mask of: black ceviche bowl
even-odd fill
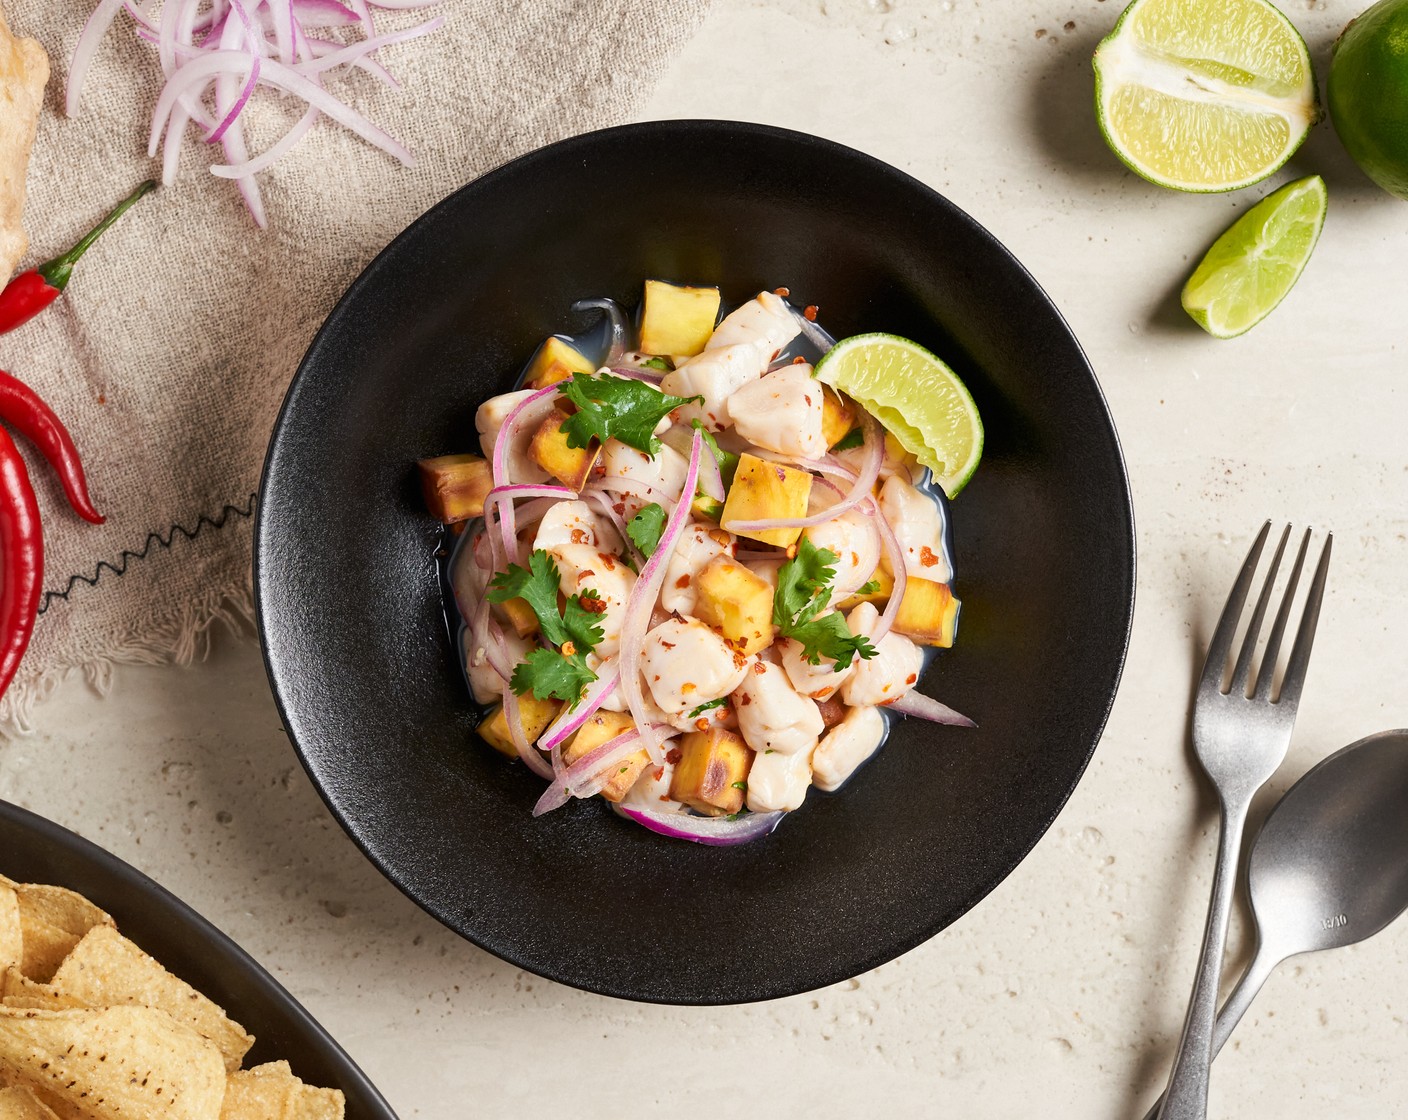
[[[268,674],[296,751],[339,822],[395,885],[449,927],[513,964],[566,984],[627,999],[697,1004],[762,1000],[834,983],[891,960],[954,922],[1000,884],[1043,835],[1080,779],[1101,734],[1122,670],[1133,606],[1135,547],[1129,490],[1116,434],[1095,376],[1062,316],[1025,268],[974,219],[917,180],[871,157],[810,135],[727,121],[645,123],[583,135],[538,150],[473,181],[412,224],[358,278],[329,317],[298,370],[272,437],[260,492],[255,583]],[[446,619],[435,555],[440,529],[426,514],[416,483],[416,459],[475,448],[477,404],[509,388],[543,336],[588,325],[568,308],[581,297],[608,296],[633,306],[648,276],[719,286],[734,302],[785,284],[798,301],[819,305],[833,335],[886,331],[914,339],[946,359],[971,390],[986,424],[985,460],[951,510],[962,629],[923,687],[978,722],[975,731],[903,720],[879,755],[838,795],[815,795],[768,837],[741,847],[712,847],[664,838],[616,817],[597,798],[533,819],[542,781],[481,743]]]

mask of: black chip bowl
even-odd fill
[[[640,124],[579,136],[536,151],[474,181],[416,221],[365,270],[330,316],[297,373],[272,436],[260,494],[255,552],[258,610],[269,677],[294,745],[333,813],[370,858],[404,892],[452,929],[513,964],[564,984],[628,999],[693,1004],[762,1001],[834,983],[891,960],[954,922],[997,886],[1045,832],[1081,777],[1103,728],[1122,669],[1133,607],[1135,545],[1130,495],[1116,435],[1096,378],[1066,324],[1031,275],[973,219],[920,182],[868,156],[812,136],[744,123],[684,121]],[[507,389],[545,334],[587,326],[568,306],[581,297],[609,296],[634,306],[647,276],[721,286],[730,301],[785,284],[838,337],[877,330],[912,337],[947,360],[970,387],[986,422],[986,453],[974,480],[952,505],[961,618],[957,648],[940,655],[921,687],[978,721],[977,731],[904,720],[881,753],[835,796],[816,792],[770,836],[747,846],[720,849],[660,838],[590,801],[532,819],[542,781],[482,744],[445,623],[434,552],[439,535],[418,497],[415,459],[476,448],[475,407]]]

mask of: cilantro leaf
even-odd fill
[[[831,584],[835,577],[835,565],[838,559],[837,554],[827,549],[817,548],[806,535],[799,537],[797,555],[782,565],[778,573],[778,582],[774,597],[773,624],[783,629],[809,621],[822,611],[830,601]]]
[[[567,599],[562,614],[563,628],[574,652],[584,654],[595,648],[604,639],[604,631],[598,620],[605,609],[606,603],[595,590],[586,590]],[[562,646],[566,653],[566,643]]]
[[[530,691],[539,701],[551,698],[562,700],[574,705],[580,700],[584,689],[597,677],[587,666],[581,653],[568,656],[550,649],[538,648],[530,651],[514,669],[510,684],[515,694],[522,695]]]
[[[857,655],[866,660],[877,656],[878,652],[866,636],[852,634],[842,616],[837,611],[784,629],[786,636],[803,644],[802,656],[809,664],[818,665],[823,656],[836,662],[838,667],[844,667]]]
[[[841,451],[861,447],[864,442],[864,433],[860,426],[852,429],[835,444],[831,447],[831,451]]]
[[[719,467],[725,487],[732,485],[739,461],[739,454],[722,450],[714,437],[699,420],[695,419],[691,425],[695,430],[699,431],[704,441]]]
[[[538,619],[542,636],[554,646],[561,646],[568,638],[563,626],[557,603],[560,574],[550,555],[544,550],[534,550],[529,558],[529,570],[511,563],[506,573],[497,574],[491,582],[486,596],[492,603],[502,603],[513,598],[523,598],[533,610]]]
[[[871,579],[856,590],[855,594],[860,595],[873,595],[880,591],[881,587],[880,581],[876,579]]]
[[[721,697],[702,704],[693,710],[689,712],[687,718],[694,719],[700,716],[705,712],[715,708],[726,707],[729,702],[728,697]]]
[[[659,356],[652,356],[641,364],[645,367],[664,372],[670,372],[673,368],[666,358]]]
[[[664,393],[643,381],[604,374],[597,376],[574,374],[571,379],[562,383],[561,393],[578,410],[560,426],[570,448],[586,448],[593,438],[603,441],[611,437],[650,455],[658,453],[661,445],[653,430],[661,419],[676,408],[692,401],[703,403],[701,397],[681,398]]]
[[[629,537],[644,556],[648,558],[653,555],[663,531],[666,520],[665,512],[659,504],[651,502],[645,505],[628,521],[626,527]]]
[[[818,665],[822,657],[832,658],[839,666],[848,664],[856,655],[868,660],[879,653],[865,636],[853,635],[839,613],[820,615],[830,602],[837,555],[828,549],[817,548],[806,535],[799,538],[797,555],[781,566],[774,598],[773,622],[781,635],[803,644],[802,656],[811,664]]]

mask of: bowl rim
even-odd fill
[[[276,705],[294,752],[335,820],[373,865],[405,895],[444,926],[491,955],[525,971],[578,990],[632,1002],[679,1006],[731,1006],[799,995],[844,981],[906,955],[967,915],[1008,878],[1048,832],[1083,779],[1104,732],[1121,684],[1131,638],[1137,590],[1137,535],[1129,473],[1114,418],[1093,365],[1055,301],[1020,260],[1000,240],[968,212],[922,180],[866,152],[814,134],[771,125],[720,118],[683,118],[634,122],[575,134],[537,147],[501,163],[450,192],[403,228],[371,259],[329,311],[301,359],[275,419],[260,476],[253,539],[253,582],[255,613],[262,656]],[[1128,553],[1127,592],[1116,604],[1124,613],[1108,691],[1093,719],[1091,739],[1068,786],[1041,825],[999,873],[974,894],[956,918],[915,923],[914,932],[841,968],[830,968],[808,985],[777,984],[740,999],[701,994],[687,997],[644,994],[605,982],[593,982],[542,961],[525,959],[462,928],[445,908],[413,891],[402,875],[374,852],[369,842],[360,835],[315,771],[292,729],[288,705],[265,633],[264,538],[273,528],[267,521],[267,493],[288,414],[294,406],[308,365],[343,308],[357,299],[384,261],[413,230],[459,203],[461,198],[544,159],[589,149],[602,139],[627,135],[688,137],[723,132],[813,147],[923,193],[984,240],[1028,286],[1032,295],[1045,304],[1087,377],[1098,417],[1110,437],[1118,480],[1119,522],[1109,529]]]

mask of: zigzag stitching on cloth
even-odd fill
[[[252,516],[257,496],[253,491],[243,509],[227,503],[214,518],[201,514],[193,529],[174,522],[164,535],[158,531],[150,532],[140,551],[123,550],[115,563],[104,560],[98,562],[91,576],[81,573],[70,576],[64,590],[47,590],[36,615],[43,616],[55,599],[67,600],[78,584],[96,587],[105,569],[119,579],[125,574],[131,561],[146,559],[155,545],[170,550],[178,533],[188,541],[192,541],[207,527],[216,530],[222,529],[232,515],[245,519]]]

